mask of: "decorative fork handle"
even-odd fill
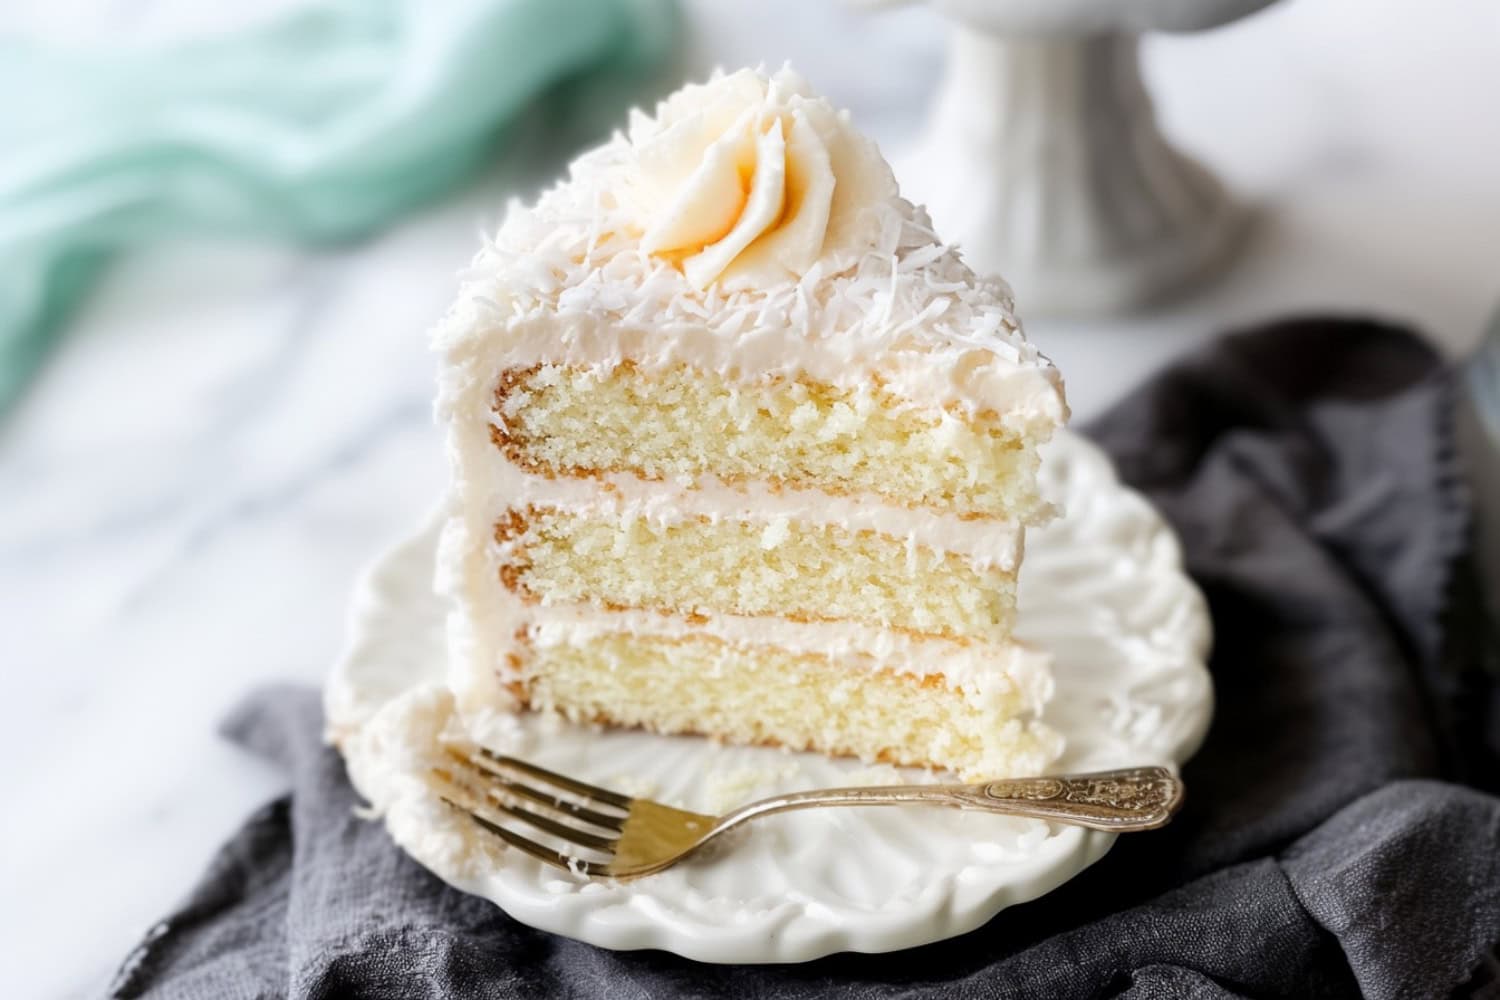
[[[929,804],[1041,819],[1115,832],[1150,830],[1165,825],[1181,805],[1184,791],[1182,783],[1167,768],[1144,767],[1085,774],[1001,780],[978,784],[915,785],[838,788],[791,793],[750,803],[720,818],[718,829],[738,824],[758,815],[815,807]]]

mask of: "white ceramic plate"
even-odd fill
[[[1036,821],[935,809],[844,809],[792,814],[764,821],[712,856],[639,881],[616,883],[575,879],[504,847],[432,798],[417,777],[392,778],[402,767],[413,769],[410,734],[442,725],[445,605],[432,592],[435,526],[389,552],[361,583],[353,610],[349,649],[330,681],[327,699],[330,730],[344,751],[355,786],[386,816],[395,840],[436,874],[465,891],[486,897],[526,924],[614,949],[658,948],[708,962],[797,962],[840,951],[882,952],[923,944],[974,929],[1005,907],[1037,898],[1078,873],[1107,852],[1114,835]],[[1213,693],[1204,663],[1211,632],[1203,598],[1183,573],[1176,537],[1142,497],[1118,483],[1107,456],[1076,435],[1063,434],[1049,447],[1044,466],[1045,489],[1068,513],[1029,539],[1020,592],[1021,635],[1053,653],[1057,692],[1044,718],[1068,740],[1057,773],[1151,764],[1180,765],[1197,749],[1210,721]],[[525,715],[512,752],[584,780],[712,813],[754,798],[803,787],[928,779],[924,776],[811,754],[715,745],[705,739],[595,730]]]

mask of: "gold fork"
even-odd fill
[[[655,873],[676,864],[722,834],[760,816],[812,807],[927,804],[1041,819],[1115,832],[1155,829],[1167,823],[1182,804],[1183,784],[1164,767],[1143,767],[1085,774],[1001,780],[980,784],[910,785],[821,789],[780,795],[745,804],[720,817],[697,813],[605,789],[482,748],[448,746],[452,766],[433,768],[429,779],[445,802],[467,814],[480,827],[541,862],[581,874],[626,880]],[[514,831],[519,822],[566,846],[550,846]]]

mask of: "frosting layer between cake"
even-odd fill
[[[728,485],[706,475],[688,483],[646,481],[628,473],[609,473],[598,477],[544,476],[525,472],[496,454],[485,484],[476,486],[496,501],[491,524],[511,509],[556,508],[581,516],[620,519],[643,518],[662,525],[693,519],[763,522],[769,527],[783,520],[832,525],[849,532],[871,531],[925,548],[962,554],[977,568],[1017,569],[1022,556],[1023,528],[1014,522],[991,518],[967,518],[957,513],[905,507],[874,501],[868,496],[836,494],[792,487],[772,487],[762,482]],[[487,456],[482,452],[472,458],[482,464]]]

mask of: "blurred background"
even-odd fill
[[[0,8],[0,698],[0,774],[8,798],[0,834],[0,935],[22,960],[16,996],[93,995],[130,945],[184,892],[221,840],[283,779],[217,740],[213,726],[244,691],[267,680],[318,683],[340,650],[350,585],[383,546],[417,526],[444,486],[444,454],[430,415],[434,371],[423,334],[451,301],[457,272],[513,196],[532,196],[573,154],[623,120],[623,109],[719,66],[791,63],[913,172],[945,69],[950,21],[924,4],[843,4],[830,0],[630,0],[207,4],[170,0],[13,0]],[[1060,364],[1078,419],[1088,420],[1173,356],[1233,327],[1304,309],[1378,315],[1414,324],[1454,358],[1473,352],[1500,291],[1500,5],[1451,0],[1416,5],[1364,0],[1290,0],[1205,32],[1144,35],[1141,64],[1164,136],[1215,173],[1246,217],[1220,267],[1147,304],[1030,312],[1025,281],[1015,289],[1031,337]]]

